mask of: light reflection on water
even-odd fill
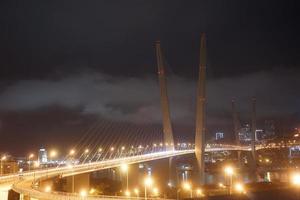
[[[288,180],[288,172],[266,172],[262,174],[257,178],[259,182],[287,182]],[[226,182],[228,178],[227,177],[225,181],[225,177],[224,174],[220,173],[206,173],[205,175],[205,179],[207,184],[213,184],[224,183]],[[252,176],[251,174],[247,172],[242,172],[244,173],[240,173],[239,176],[234,176],[233,179],[235,180],[239,180],[245,183],[248,183],[252,181]]]

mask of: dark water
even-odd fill
[[[271,172],[266,172],[259,175],[257,175],[257,180],[260,182],[288,182],[289,178],[288,179],[289,176],[288,172],[273,172],[269,171]],[[224,183],[227,179],[224,174],[220,173],[206,173],[205,175],[205,179],[207,184],[213,184]],[[237,175],[233,176],[233,179],[238,180],[244,183],[250,183],[252,180],[252,176],[250,173],[246,172],[242,172]]]

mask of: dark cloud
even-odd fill
[[[4,111],[22,111],[35,110],[40,108],[54,105],[58,105],[70,109],[80,108],[81,114],[96,114],[102,117],[122,121],[139,122],[153,122],[157,123],[161,121],[161,115],[158,83],[155,77],[138,78],[120,77],[115,77],[95,72],[86,72],[84,73],[74,74],[58,80],[27,80],[19,81],[5,88],[0,95],[0,108]],[[290,70],[279,69],[272,71],[263,71],[246,75],[240,77],[211,79],[207,80],[208,106],[207,111],[210,117],[215,118],[219,116],[223,117],[229,114],[231,108],[230,103],[233,98],[237,101],[237,106],[243,117],[249,115],[251,102],[251,98],[255,96],[257,99],[258,115],[264,117],[286,115],[299,112],[299,105],[300,95],[297,87],[300,83],[298,76],[300,70]],[[193,120],[194,113],[195,87],[195,82],[190,80],[173,75],[168,79],[172,116],[173,120],[185,124]]]

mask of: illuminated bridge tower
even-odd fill
[[[232,100],[232,110],[233,118],[234,132],[236,143],[236,145],[240,146],[239,132],[241,128],[240,122],[239,121],[238,116],[235,105],[235,100]],[[241,151],[237,151],[238,163],[239,167],[241,167]]]
[[[205,125],[205,118],[206,92],[205,88],[206,88],[205,84],[206,74],[206,40],[205,33],[201,33],[200,55],[199,74],[198,85],[197,83],[196,116],[196,121],[195,142],[195,151],[200,178],[200,182],[201,184],[205,184],[204,169],[205,168],[204,163],[205,138],[205,134],[206,130]]]
[[[256,98],[252,98],[252,117],[251,134],[251,152],[253,160],[252,164],[252,168],[254,176],[253,177],[253,181],[256,181],[256,175],[257,171],[256,166],[257,165],[256,158],[256,151],[255,142],[256,126]]]
[[[162,109],[163,121],[163,126],[164,140],[165,144],[169,144],[166,147],[167,150],[174,150],[174,143],[173,134],[170,116],[169,101],[168,103],[167,87],[165,73],[165,64],[162,53],[160,44],[160,40],[155,43],[156,55],[157,59],[158,71],[160,90],[161,104]]]

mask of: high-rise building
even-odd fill
[[[269,139],[274,137],[275,135],[275,128],[274,121],[272,120],[265,120],[264,125],[264,139]]]
[[[219,140],[224,138],[224,133],[222,132],[217,132],[216,134],[216,138],[214,139]]]
[[[251,141],[251,132],[250,125],[248,124],[244,124],[241,128],[238,135],[239,135],[239,140],[245,142]]]
[[[41,163],[47,163],[48,161],[47,156],[47,152],[45,148],[41,148],[39,149],[38,158],[38,162]]]

